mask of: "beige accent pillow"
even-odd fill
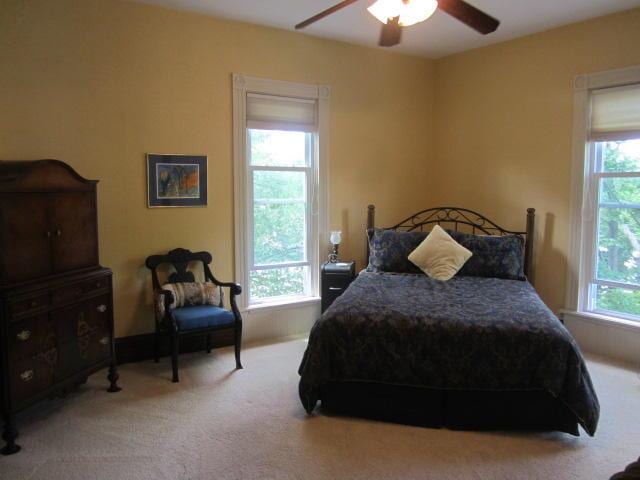
[[[430,277],[442,281],[446,281],[452,278],[472,255],[472,252],[462,246],[457,242],[438,225],[436,225],[422,242],[408,257],[408,259]]]
[[[221,298],[221,288],[213,283],[209,282],[185,282],[181,283],[168,283],[163,285],[161,289],[169,291],[173,294],[173,303],[169,306],[172,308],[179,308],[184,306],[205,305],[210,305],[219,306]],[[156,308],[161,319],[165,314],[164,294],[160,293],[156,299]]]

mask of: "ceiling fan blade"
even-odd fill
[[[390,47],[400,43],[402,31],[402,28],[399,24],[399,17],[397,17],[388,19],[387,23],[382,25],[381,33],[379,41],[380,46]]]
[[[354,3],[359,0],[343,0],[343,1],[315,15],[295,25],[295,29],[301,29],[325,17]]]
[[[495,31],[499,27],[500,21],[490,16],[473,6],[462,0],[438,0],[438,8],[442,10],[482,34],[487,34]]]

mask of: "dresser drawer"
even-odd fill
[[[349,286],[353,279],[350,277],[343,275],[336,275],[326,274],[322,279],[322,286],[325,288],[334,287],[341,288],[344,290]]]
[[[330,297],[330,304],[334,300],[346,290],[352,281],[351,277],[343,275],[339,275],[325,274],[322,279],[321,284],[321,297]]]
[[[25,295],[17,296],[9,300],[9,307],[12,318],[22,318],[47,308],[49,303],[48,291],[38,291],[40,292],[35,292]]]
[[[13,363],[9,373],[11,389],[11,397],[14,404],[18,404],[51,386],[54,382],[58,359],[58,352],[55,348],[35,355],[33,357],[19,360]]]
[[[322,292],[323,296],[325,294],[331,294],[340,295],[348,288],[349,284],[345,284],[337,284],[323,285]]]
[[[104,276],[88,280],[57,288],[52,291],[51,298],[52,304],[59,305],[73,301],[81,297],[108,291],[110,286],[108,276]]]
[[[56,330],[55,326],[47,314],[42,314],[18,321],[10,323],[9,328],[9,354],[12,360],[16,360],[30,357],[42,351],[48,350],[56,346]]]

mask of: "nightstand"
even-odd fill
[[[335,263],[327,262],[322,265],[321,272],[321,311],[323,312],[332,304],[335,299],[343,293],[355,277],[355,262],[337,262]]]

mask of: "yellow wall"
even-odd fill
[[[116,332],[119,337],[152,330],[148,276],[143,264],[145,256],[180,245],[213,251],[215,268],[220,278],[233,278],[233,225],[231,87],[231,72],[295,81],[332,85],[330,129],[330,227],[345,230],[344,258],[356,258],[360,267],[364,262],[363,233],[366,204],[378,204],[378,225],[391,223],[420,208],[440,203],[472,207],[512,229],[523,228],[526,206],[538,208],[535,286],[553,310],[563,304],[568,236],[571,150],[572,80],[576,74],[640,64],[640,9],[613,15],[433,61],[308,37],[303,35],[116,0],[3,0],[0,6],[0,159],[61,158],[86,177],[100,179],[99,194],[101,261],[115,271]],[[200,209],[146,209],[145,152],[194,153],[209,155],[209,207]]]
[[[355,257],[363,266],[366,204],[379,203],[381,221],[392,221],[424,205],[427,197],[424,181],[430,163],[432,104],[432,62],[370,48],[357,47],[298,34],[116,0],[2,0],[0,7],[0,159],[58,158],[67,161],[84,177],[99,179],[99,217],[101,262],[114,270],[117,337],[146,332],[152,330],[148,274],[142,263],[147,255],[180,246],[213,251],[216,274],[223,279],[233,278],[232,107],[231,72],[292,81],[330,84],[332,88],[330,128],[330,227],[345,230],[344,258]],[[187,209],[146,209],[145,152],[207,154],[209,158],[209,207]]]
[[[537,208],[536,268],[535,286],[548,305],[554,310],[563,307],[569,230],[570,177],[572,138],[573,79],[574,75],[640,64],[640,8],[535,35],[436,60],[434,135],[435,159],[431,173],[437,181],[433,183],[433,194],[437,203],[471,206],[511,228],[524,228],[526,207]]]

